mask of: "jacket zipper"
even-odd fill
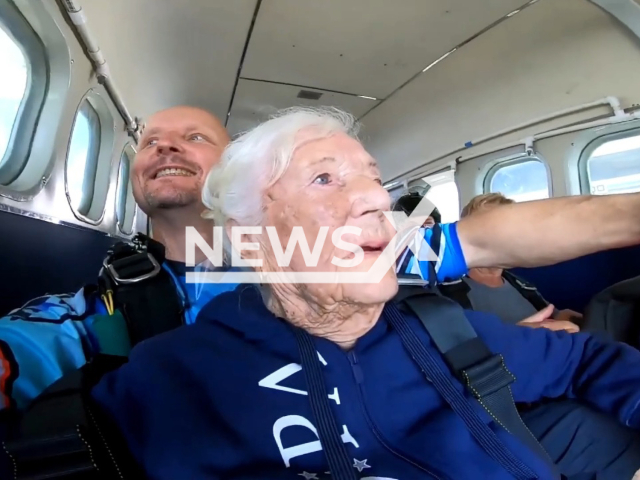
[[[394,455],[404,461],[425,472],[436,480],[443,480],[443,479],[424,467],[409,459],[389,446],[389,444],[371,418],[364,402],[363,381],[363,372],[356,355],[354,351],[350,351],[347,355],[351,366],[356,383],[357,383],[361,409],[366,420],[375,437],[382,446]]]

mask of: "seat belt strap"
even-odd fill
[[[421,321],[439,351],[444,357],[450,368],[492,418],[500,425],[555,469],[555,464],[521,419],[511,392],[510,386],[516,379],[506,367],[501,355],[492,353],[484,342],[480,339],[464,314],[463,310],[449,300],[442,297],[431,295],[415,295],[403,299],[405,303]]]

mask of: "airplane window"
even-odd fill
[[[28,70],[25,56],[19,46],[0,25],[0,69],[2,73],[0,77],[0,160],[0,165],[6,161],[8,148],[13,128],[16,123],[20,106],[27,91]]]
[[[431,186],[426,194],[427,198],[436,206],[441,215],[443,223],[450,223],[459,220],[460,211],[459,198],[459,191],[454,179],[454,170],[433,174],[422,179]]]
[[[135,209],[135,201],[133,197],[132,185],[130,179],[130,174],[131,166],[135,153],[129,144],[123,151],[121,156],[119,168],[118,181],[118,187],[116,199],[116,213],[119,230],[123,233],[128,235],[132,233],[133,224]]]
[[[485,182],[485,192],[498,192],[517,202],[534,200],[548,198],[550,193],[549,188],[549,181],[546,167],[542,161],[528,157],[528,159],[514,162],[506,162],[496,165],[489,173]]]
[[[84,100],[76,116],[71,137],[66,166],[66,178],[68,195],[72,208],[83,216],[87,216],[91,206],[95,181],[101,134],[100,121],[98,114],[88,101]]]
[[[619,138],[619,134],[614,138],[609,140],[605,139],[612,136],[602,137],[603,142],[589,155],[586,161],[586,171],[591,194],[600,195],[640,192],[640,132],[635,131],[633,135]]]

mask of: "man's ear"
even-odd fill
[[[233,263],[233,251],[237,257],[246,262],[243,266],[250,266],[257,267],[262,266],[263,253],[261,247],[262,227],[257,226],[253,227],[241,226],[234,220],[228,220],[225,225],[225,230],[231,244],[232,258]]]

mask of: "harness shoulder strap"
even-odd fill
[[[535,286],[512,273],[506,270],[503,273],[503,278],[508,282],[528,301],[532,304],[535,309],[539,311],[542,310],[548,306],[548,302],[544,298],[539,292]]]
[[[515,378],[505,365],[501,355],[492,353],[482,339],[478,336],[462,310],[450,300],[436,295],[423,294],[405,297],[403,301],[420,320],[450,368],[494,420],[551,465],[555,465],[547,453],[523,422],[517,410],[510,388]]]
[[[470,288],[466,282],[462,279],[449,282],[445,282],[438,284],[438,289],[441,294],[459,304],[464,309],[473,309],[469,296]]]
[[[184,307],[170,273],[162,265],[165,259],[164,246],[139,233],[132,244],[120,243],[113,246],[103,264],[99,279],[99,289],[113,319],[117,319],[116,311],[120,313],[124,319],[131,346],[159,334],[176,328],[184,323]]]

